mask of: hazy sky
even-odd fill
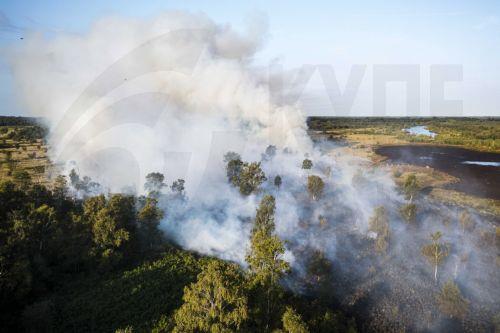
[[[85,33],[94,20],[110,15],[119,15],[137,17],[147,17],[164,10],[174,9],[205,13],[217,23],[230,25],[243,30],[249,17],[261,15],[267,18],[268,33],[264,47],[257,55],[256,63],[265,67],[272,61],[281,63],[287,68],[295,68],[307,64],[330,64],[335,72],[342,91],[353,64],[366,65],[350,115],[371,115],[373,111],[373,70],[379,64],[416,64],[420,75],[420,115],[429,115],[429,88],[430,64],[450,64],[462,66],[463,81],[445,84],[445,99],[463,100],[463,114],[498,116],[500,108],[500,1],[379,1],[287,1],[166,1],[126,1],[122,0],[100,1],[12,1],[0,0],[0,47],[7,48],[12,44],[23,43],[22,37],[30,31],[42,31],[49,37],[62,32]],[[15,89],[9,68],[3,58],[0,62],[0,114],[27,114],[12,95]],[[309,97],[304,97],[302,102],[309,114],[333,115],[332,107],[322,86],[322,82],[317,73],[311,79],[307,89]],[[406,115],[405,92],[404,84],[388,83],[387,115]]]

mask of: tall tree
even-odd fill
[[[246,257],[250,270],[251,286],[253,290],[257,295],[259,307],[258,311],[262,326],[267,330],[270,324],[271,318],[277,307],[278,300],[282,292],[279,281],[289,269],[289,264],[282,258],[285,251],[284,243],[274,234],[275,226],[274,220],[275,204],[275,199],[270,195],[266,195],[262,200],[257,211],[251,238],[251,245]]]
[[[283,328],[285,332],[290,333],[308,333],[309,331],[307,325],[303,320],[301,316],[291,307],[287,307],[284,313],[282,318]]]
[[[233,332],[241,329],[248,317],[247,304],[247,298],[243,289],[244,283],[244,279],[238,266],[217,260],[211,260],[199,275],[197,281],[184,289],[183,304],[174,314],[175,327],[173,332],[229,332]]]
[[[137,245],[136,230],[136,219],[135,202],[134,197],[118,194],[114,194],[108,200],[102,195],[88,199],[84,204],[84,218],[90,223],[93,237],[94,249],[94,255],[100,258],[102,268],[106,269],[112,267],[122,260],[124,252],[131,253],[136,252],[132,249]]]
[[[181,179],[178,179],[174,181],[171,186],[171,189],[175,197],[181,199],[185,198],[185,180]]]
[[[152,172],[147,175],[146,176],[146,181],[144,185],[144,189],[148,192],[148,195],[157,197],[161,191],[166,185],[164,182],[165,178],[163,174],[159,172]]]
[[[323,193],[324,187],[325,185],[321,177],[314,175],[310,175],[308,178],[307,188],[313,200],[318,200],[321,196]]]
[[[240,155],[234,152],[229,151],[224,156],[224,161],[226,164],[226,174],[229,182],[234,186],[239,186],[241,169],[243,165],[243,162]]]
[[[239,189],[241,194],[245,195],[249,195],[257,191],[262,183],[266,180],[266,177],[263,171],[262,171],[260,162],[254,162],[250,163],[244,163],[241,169],[240,177],[239,182]]]
[[[438,267],[444,260],[448,256],[449,252],[449,248],[448,244],[440,242],[442,235],[441,231],[438,231],[430,235],[431,243],[423,246],[422,249],[422,253],[427,259],[434,267],[434,278],[436,283],[438,278]]]
[[[406,199],[412,202],[414,197],[418,192],[419,191],[419,187],[416,175],[415,174],[411,174],[407,176],[403,185],[403,191],[405,195]]]
[[[148,245],[146,246],[149,250],[153,250],[155,246],[159,245],[161,242],[161,232],[158,228],[160,222],[164,215],[162,210],[157,207],[158,203],[156,199],[150,197],[146,197],[144,204],[137,214],[142,243]]]

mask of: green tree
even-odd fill
[[[382,206],[380,206],[375,208],[374,212],[369,221],[369,230],[377,234],[375,241],[375,250],[380,253],[386,253],[389,242],[390,232],[389,222],[385,208]]]
[[[454,282],[450,280],[444,284],[441,291],[437,297],[438,306],[440,310],[443,314],[447,315],[453,318],[463,319],[467,313],[468,309],[468,301],[464,299],[458,287]]]
[[[308,333],[309,331],[307,325],[303,320],[301,316],[291,307],[287,307],[284,313],[282,318],[283,328],[285,332],[290,333]]]
[[[245,195],[249,195],[257,191],[261,185],[266,179],[264,172],[262,171],[260,162],[253,162],[251,163],[244,163],[241,169],[240,177],[239,182],[239,189],[241,194]]]
[[[58,175],[55,180],[54,182],[53,189],[54,194],[57,198],[62,199],[66,197],[68,192],[68,186],[67,188],[68,183],[66,177],[63,175]]]
[[[415,174],[411,174],[407,176],[403,185],[403,191],[405,195],[406,199],[412,202],[414,197],[418,192],[419,191],[419,187],[416,175]]]
[[[247,163],[242,161],[239,154],[233,152],[229,152],[224,155],[224,160],[226,163],[226,173],[228,180],[233,186],[238,187],[241,194],[248,195],[257,191],[262,183],[266,180],[265,175],[261,168],[261,163],[257,162]]]
[[[214,333],[233,332],[241,329],[248,317],[247,304],[247,298],[243,289],[244,280],[238,265],[226,263],[218,260],[211,260],[199,275],[197,281],[184,289],[183,304],[174,314],[174,319],[175,323],[174,332],[207,332]]]
[[[134,253],[133,249],[136,239],[136,225],[135,221],[136,215],[134,197],[118,194],[113,194],[108,201],[103,195],[90,198],[84,202],[84,217],[90,223],[92,232],[92,237],[94,245],[94,254],[101,258],[101,268],[113,267],[121,261],[124,253]],[[130,255],[128,259],[132,259]]]
[[[434,277],[436,284],[438,280],[438,267],[444,260],[448,256],[449,252],[449,248],[448,244],[439,242],[443,234],[439,231],[438,231],[430,235],[431,243],[423,246],[422,249],[422,253],[427,259],[434,267]]]
[[[224,161],[226,164],[226,174],[229,182],[234,186],[239,186],[241,170],[244,164],[242,160],[240,155],[234,152],[229,152],[224,155]]]
[[[353,333],[357,333],[355,321],[351,317],[351,319],[346,318],[342,313],[338,312],[333,312],[329,310],[324,311],[326,312],[320,311],[316,314],[311,323],[312,331],[320,333],[340,332]]]
[[[400,211],[400,213],[403,219],[408,223],[414,223],[416,220],[416,211],[417,213],[416,205],[413,203],[409,203],[401,206]]]
[[[309,170],[312,168],[313,164],[311,160],[307,158],[303,160],[302,165],[302,169]]]
[[[318,199],[322,196],[325,185],[321,177],[314,175],[310,175],[308,178],[307,186],[309,193],[314,201]]]
[[[185,197],[185,180],[181,179],[178,179],[172,183],[171,188],[172,191],[175,197],[180,198],[182,198],[181,199]]]
[[[12,176],[14,180],[21,188],[21,189],[25,190],[30,186],[31,182],[31,177],[27,171],[21,170],[17,170],[13,172]]]
[[[139,230],[141,233],[141,237],[142,243],[146,245],[151,250],[157,246],[161,244],[162,238],[161,232],[158,228],[160,222],[164,215],[162,210],[157,207],[158,202],[155,198],[147,197],[142,208],[139,211],[137,215],[138,219]]]
[[[144,185],[144,188],[150,196],[158,196],[161,191],[166,185],[164,182],[165,178],[163,174],[159,172],[152,172],[147,175],[146,176],[146,181]]]
[[[278,300],[282,293],[281,287],[279,281],[289,269],[288,263],[283,260],[285,249],[283,242],[274,233],[275,225],[274,221],[275,203],[275,199],[270,195],[266,195],[262,200],[257,211],[251,238],[251,245],[246,257],[250,270],[251,288],[257,295],[259,307],[257,310],[262,325],[267,330],[270,324],[272,314],[274,314],[278,304]]]
[[[36,208],[31,205],[28,208],[28,213],[26,217],[24,214],[14,214],[13,217],[14,222],[13,227],[13,231],[17,239],[25,242],[25,243],[29,248],[29,252],[33,253],[37,252],[42,253],[50,241],[52,233],[57,226],[56,214],[54,209],[45,204]]]

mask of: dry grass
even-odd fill
[[[12,180],[14,172],[19,171],[27,171],[34,183],[48,184],[47,175],[51,168],[51,163],[47,154],[48,148],[40,138],[34,142],[22,141],[16,141],[4,138],[14,128],[9,128],[0,138],[0,181],[8,180]]]
[[[484,198],[480,198],[473,196],[468,195],[461,192],[439,188],[433,188],[429,195],[433,199],[442,202],[446,204],[451,204],[466,208],[467,207],[471,207],[475,209],[479,212],[483,214],[496,216],[500,216],[500,201],[491,199]]]

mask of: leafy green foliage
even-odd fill
[[[204,268],[198,276],[197,282],[192,284],[184,289],[183,304],[174,314],[175,325],[174,332],[233,332],[239,330],[246,320],[248,316],[247,305],[247,299],[243,288],[244,282],[243,276],[238,266],[217,260],[211,260]]]
[[[284,313],[282,318],[283,326],[284,331],[288,333],[308,333],[309,331],[307,324],[303,321],[301,316],[291,307],[287,307]]]
[[[258,305],[257,310],[257,315],[260,319],[258,325],[264,328],[269,328],[272,315],[275,311],[278,305],[278,301],[282,293],[282,289],[279,283],[280,280],[289,269],[289,264],[282,258],[285,251],[283,242],[274,233],[275,225],[274,221],[275,203],[275,199],[270,195],[266,195],[262,200],[257,211],[251,238],[251,245],[246,257],[250,270],[250,282],[252,291]]]
[[[138,197],[121,194],[94,195],[92,182],[88,177],[81,178],[74,170],[68,177],[58,176],[50,187],[34,184],[28,178],[23,182],[0,182],[0,319],[4,331],[71,332],[136,332],[170,332],[177,326],[177,331],[186,331],[189,325],[195,325],[200,332],[207,327],[212,331],[271,331],[280,327],[285,304],[292,294],[286,292],[281,283],[289,268],[283,257],[285,250],[283,242],[276,236],[274,222],[275,198],[265,195],[257,211],[248,255],[249,271],[244,273],[237,266],[214,259],[198,259],[186,251],[170,249],[164,252],[169,246],[158,227],[164,215],[158,204],[159,200],[176,200],[176,195],[172,196],[160,191],[165,185],[161,173],[150,177],[150,195]],[[258,163],[243,163],[238,177],[242,187],[248,186],[252,193],[257,192],[265,177]],[[316,329],[322,320],[296,322],[296,315],[290,313],[285,317],[288,329],[304,324]],[[312,318],[299,306],[309,303],[307,299],[295,294],[294,307],[300,309],[305,318]],[[184,182],[176,181],[172,187],[174,194],[183,192]],[[216,305],[207,313],[199,307],[207,304]],[[340,319],[331,321],[343,327]],[[322,307],[317,310],[324,314],[326,308]],[[78,196],[69,197],[76,189]]]
[[[107,278],[96,277],[69,284],[55,296],[56,307],[58,315],[56,319],[56,332],[76,331],[81,332],[95,331],[102,332],[111,332],[117,329],[129,326],[133,327],[135,331],[142,331],[151,330],[163,316],[171,316],[176,308],[182,304],[182,296],[184,287],[195,280],[200,270],[200,262],[192,255],[186,252],[173,250],[164,254],[161,259],[140,266],[134,269],[115,274]]]
[[[162,242],[162,235],[158,228],[161,220],[164,216],[163,212],[158,206],[158,202],[155,198],[147,197],[137,215],[139,228],[139,233],[140,231],[142,235],[141,239],[143,240],[142,249],[152,250],[159,247]],[[144,243],[145,240],[148,243]]]
[[[410,200],[411,203],[414,197],[418,192],[419,191],[419,187],[417,179],[415,174],[411,174],[407,176],[403,185],[403,191],[407,200]]]
[[[162,215],[151,201],[137,214],[135,197],[116,194],[106,197],[102,195],[81,200],[77,200],[67,197],[66,178],[58,177],[51,191],[40,185],[33,185],[28,181],[22,185],[11,182],[0,182],[0,317],[6,329],[17,328],[21,325],[20,319],[23,308],[33,303],[31,308],[26,308],[26,325],[53,308],[35,302],[47,301],[43,297],[65,284],[67,279],[89,274],[98,268],[100,273],[114,271],[139,262],[142,258],[138,244],[153,242],[149,239],[150,233],[139,232],[140,221],[151,221],[151,231],[157,234],[159,230],[152,230],[158,225],[152,222]]]
[[[254,162],[248,163],[242,161],[239,155],[233,152],[229,152],[224,155],[224,160],[226,163],[226,172],[228,180],[233,186],[238,187],[241,194],[248,195],[257,192],[260,186],[266,179],[264,172],[262,171],[260,162]]]
[[[322,196],[325,185],[321,177],[314,175],[310,175],[308,178],[307,185],[307,189],[313,200],[317,200]]]

